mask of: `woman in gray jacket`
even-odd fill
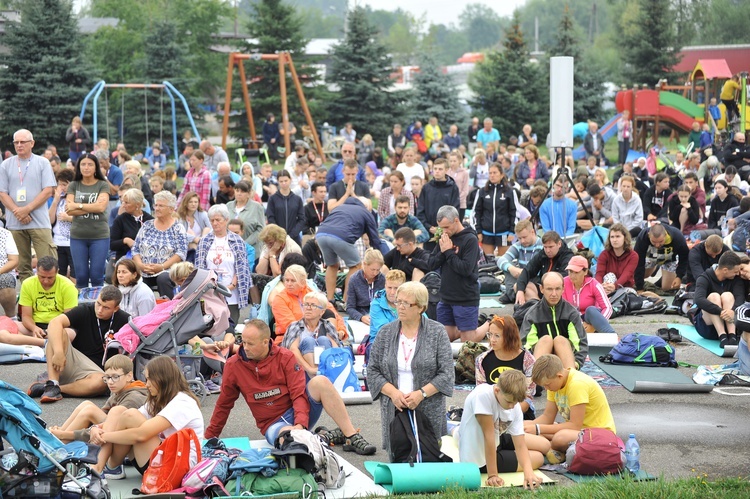
[[[450,342],[444,325],[421,316],[428,306],[428,291],[423,284],[416,282],[406,282],[398,288],[395,303],[399,319],[383,326],[377,336],[373,345],[368,366],[368,385],[374,400],[380,399],[382,428],[382,447],[390,453],[390,426],[397,410],[411,409],[421,411],[431,423],[432,429],[437,437],[447,434],[446,411],[446,397],[452,396],[455,376]]]

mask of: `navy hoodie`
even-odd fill
[[[287,196],[282,195],[280,191],[278,191],[270,197],[267,205],[266,214],[269,224],[275,224],[285,229],[288,235],[299,244],[301,243],[300,232],[305,228],[305,220],[303,202],[301,198],[292,192]]]
[[[354,244],[363,234],[367,234],[370,241],[370,246],[376,249],[380,249],[384,254],[388,251],[386,248],[381,248],[382,244],[377,231],[377,224],[374,217],[357,198],[349,197],[344,203],[335,209],[323,220],[318,229],[318,235],[328,234],[338,238],[350,244]],[[386,249],[385,253],[382,249]]]

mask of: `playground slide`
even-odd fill
[[[599,131],[602,135],[604,142],[607,142],[612,136],[616,136],[617,132],[617,123],[622,113],[618,113],[608,120],[603,126],[599,128]],[[573,157],[575,161],[577,161],[585,157],[586,153],[582,145],[581,145],[573,150]]]
[[[691,131],[693,122],[697,119],[688,115],[676,108],[664,105],[659,105],[659,112],[661,122],[666,122],[682,130],[683,132],[688,133]]]
[[[693,119],[702,122],[704,115],[704,108],[688,99],[675,93],[663,91],[659,93],[659,103],[661,106],[665,106],[673,108]]]

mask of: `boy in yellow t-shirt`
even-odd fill
[[[532,371],[532,381],[547,390],[547,404],[542,415],[532,421],[525,421],[524,428],[527,433],[542,435],[549,439],[553,450],[557,450],[564,453],[583,428],[605,428],[615,432],[615,423],[605,395],[602,389],[594,379],[579,371],[564,368],[560,359],[556,355],[548,354],[537,358]],[[558,424],[553,422],[558,412],[565,422]]]

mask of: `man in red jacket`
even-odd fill
[[[242,347],[237,354],[228,360],[224,369],[220,394],[206,432],[206,438],[219,437],[237,398],[242,395],[246,401],[259,429],[269,443],[273,444],[281,432],[290,429],[309,429],[316,423],[322,411],[326,411],[339,427],[331,431],[324,430],[333,444],[343,445],[343,449],[362,455],[373,455],[377,447],[368,443],[357,431],[352,424],[340,394],[325,376],[315,376],[306,384],[305,372],[298,363],[293,353],[272,343],[269,326],[262,321],[255,319],[246,324],[242,334]]]

